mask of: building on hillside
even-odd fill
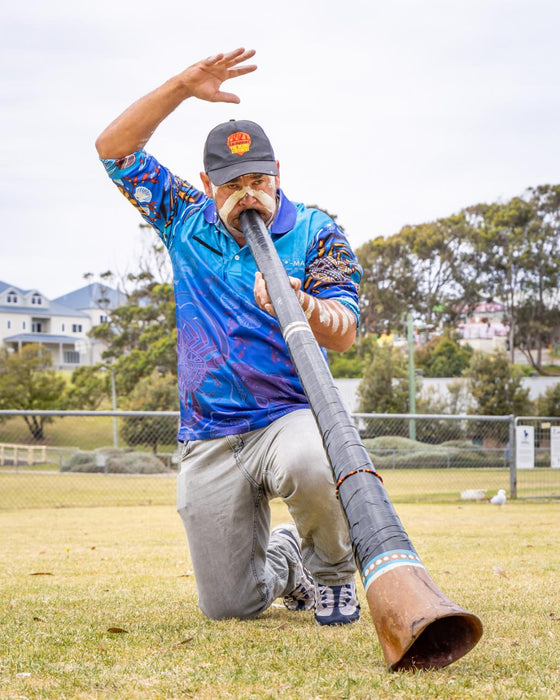
[[[125,302],[125,295],[98,283],[93,283],[51,301],[37,289],[24,290],[4,282],[0,281],[0,343],[13,351],[19,351],[23,345],[36,343],[48,349],[51,354],[53,366],[58,369],[74,369],[80,365],[91,365],[101,361],[101,355],[104,349],[104,344],[88,336],[89,331],[95,326],[107,320],[109,310]]]
[[[493,301],[478,304],[467,314],[466,309],[457,325],[457,329],[463,342],[468,344],[475,349],[487,352],[492,352],[498,349],[506,349],[509,327],[505,322],[506,308],[500,303]]]

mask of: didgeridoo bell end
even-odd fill
[[[465,655],[476,645],[482,636],[483,628],[481,621],[477,616],[462,609],[443,594],[423,567],[401,566],[385,573],[373,582],[366,591],[366,597],[378,635],[384,656],[389,670],[419,670],[443,668]]]

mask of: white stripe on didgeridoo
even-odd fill
[[[308,323],[301,321],[297,321],[288,324],[284,330],[283,335],[285,341],[288,342],[289,338],[293,333],[302,332],[312,333]]]

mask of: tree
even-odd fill
[[[331,375],[335,378],[357,378],[362,377],[363,371],[363,361],[358,352],[356,341],[353,346],[344,353],[339,353],[332,351],[327,351],[328,358]]]
[[[428,388],[427,392],[416,401],[417,413],[456,416],[466,412],[468,401],[465,384],[460,380],[456,380],[448,385],[446,394],[441,394],[432,387]],[[464,439],[464,430],[460,421],[441,418],[428,420],[424,419],[416,423],[416,436],[419,441],[434,444],[455,440]]]
[[[509,363],[507,355],[504,351],[496,351],[491,354],[475,352],[465,374],[468,379],[469,390],[474,402],[474,408],[473,413],[492,416],[513,414],[526,415],[532,410],[531,402],[529,398],[529,390],[522,387],[523,372],[517,367]]]
[[[71,383],[66,392],[64,403],[65,409],[88,410],[96,410],[104,399],[109,395],[110,391],[108,384],[110,380],[103,371],[105,368],[95,364],[95,366],[82,366],[75,369],[71,376]]]
[[[541,416],[546,417],[560,417],[560,382],[554,386],[548,387],[542,395],[537,398],[536,403],[536,413]]]
[[[5,348],[0,348],[0,408],[16,410],[54,410],[62,408],[63,404],[66,384],[64,378],[51,368],[51,354],[41,346],[34,344],[24,345],[19,353],[9,353]],[[34,440],[38,441],[44,439],[44,427],[46,423],[52,422],[52,418],[43,416],[32,415],[23,417]]]
[[[481,300],[497,299],[506,306],[504,321],[509,327],[509,350],[512,363],[516,347],[520,348],[534,368],[542,372],[542,349],[557,340],[560,334],[560,185],[542,185],[528,190],[521,196],[503,202],[473,205],[452,216],[426,223],[403,227],[398,233],[386,238],[378,237],[358,248],[357,255],[364,272],[360,290],[362,332],[390,331],[403,325],[403,320],[409,310],[429,328],[454,323],[458,315],[468,313]]]
[[[402,324],[402,320],[410,307],[415,308],[418,303],[417,287],[414,277],[407,243],[401,235],[397,234],[388,238],[378,237],[362,246],[356,253],[363,270],[363,275],[360,285],[361,332],[380,334]]]
[[[132,288],[127,294],[127,303],[108,312],[108,322],[96,326],[91,332],[92,336],[105,342],[108,346],[103,355],[104,359],[113,362],[118,394],[122,396],[129,394],[140,380],[156,369],[161,373],[168,373],[176,378],[176,342],[175,309],[172,285],[166,282],[158,282],[151,271],[146,270],[136,274],[130,274],[127,279]]]
[[[150,375],[139,381],[126,400],[126,410],[149,411],[163,411],[178,410],[177,380],[169,374],[162,375],[155,371]],[[178,422],[176,417],[142,416],[124,417],[121,433],[124,440],[130,445],[146,444],[151,446],[154,453],[157,453],[157,447],[159,443],[170,444],[176,441]]]
[[[543,185],[526,191],[525,195],[532,212],[532,223],[528,231],[529,241],[522,261],[524,276],[516,320],[516,334],[518,345],[533,367],[542,374],[542,349],[556,340],[560,322],[560,186]]]
[[[468,387],[473,403],[470,413],[481,415],[497,416],[516,415],[531,415],[533,408],[532,403],[529,397],[529,390],[522,387],[523,373],[519,368],[509,362],[507,354],[503,351],[496,351],[490,355],[479,352],[474,353],[469,366],[465,374],[468,380]],[[494,437],[501,442],[506,442],[508,438],[508,426],[504,424],[492,426],[485,426],[481,423],[477,423],[475,427],[480,433],[484,428],[485,437]]]
[[[387,238],[379,237],[361,247],[356,253],[365,273],[360,288],[361,293],[362,325],[366,331],[379,333],[401,326],[408,311],[412,310],[415,316],[429,326],[437,326],[442,320],[449,321],[454,319],[460,306],[473,301],[478,295],[477,277],[473,270],[474,254],[468,223],[464,214],[460,214],[424,224],[404,227],[399,233]]]
[[[327,351],[327,354],[331,373],[334,378],[362,378],[365,364],[370,362],[376,345],[375,337],[371,334],[366,334],[362,335],[358,335],[352,347],[344,353],[339,353],[332,351]]]
[[[380,413],[406,413],[409,409],[409,385],[407,357],[397,349],[390,346],[377,346],[370,361],[366,363],[363,379],[358,388],[358,394],[360,398],[360,406],[359,411],[365,413],[373,412]]]
[[[415,367],[422,370],[427,377],[460,377],[469,364],[473,351],[469,345],[461,346],[448,332],[440,336],[434,337],[424,346],[415,351]]]
[[[527,266],[532,254],[532,244],[531,239],[534,234],[536,224],[534,214],[534,209],[529,202],[520,197],[516,197],[505,203],[481,204],[471,207],[467,210],[471,229],[472,240],[476,253],[477,275],[487,297],[501,300],[506,310],[506,321],[509,326],[509,342],[510,362],[514,361],[516,321],[520,295],[527,277]]]

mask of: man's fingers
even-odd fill
[[[256,69],[256,65],[243,66],[236,69],[232,68],[235,66],[246,61],[254,56],[256,52],[255,50],[246,50],[242,47],[231,52],[225,53],[220,53],[207,57],[204,61],[209,65],[223,64],[223,66],[231,69],[232,73],[236,73],[239,71],[249,72]]]
[[[275,317],[274,309],[269,296],[264,278],[258,270],[255,275],[254,295],[259,307],[266,311]]]
[[[249,64],[235,69],[231,68],[228,72],[229,73],[228,78],[238,77],[247,74],[256,70],[258,66],[255,64]]]
[[[255,50],[246,50],[243,48],[239,48],[227,53],[220,53],[210,56],[203,60],[202,67],[211,75],[213,79],[221,83],[227,80],[248,74],[256,70],[257,66],[253,64],[239,65],[250,58],[256,53]],[[204,99],[213,102],[220,102],[238,104],[241,100],[236,94],[218,90],[213,95],[209,94],[204,94]]]
[[[296,292],[300,290],[301,288],[301,281],[300,279],[289,276],[289,281],[291,286]]]
[[[211,101],[219,102],[232,103],[236,104],[240,103],[240,98],[236,95],[232,93],[228,93],[220,91],[219,90]]]
[[[215,55],[207,57],[205,60],[206,63],[210,65],[214,64],[221,60],[224,56],[223,52]]]
[[[255,55],[256,51],[253,49],[246,50],[245,48],[241,47],[232,51],[222,55],[227,62],[233,65],[237,63],[240,63],[250,58]]]

